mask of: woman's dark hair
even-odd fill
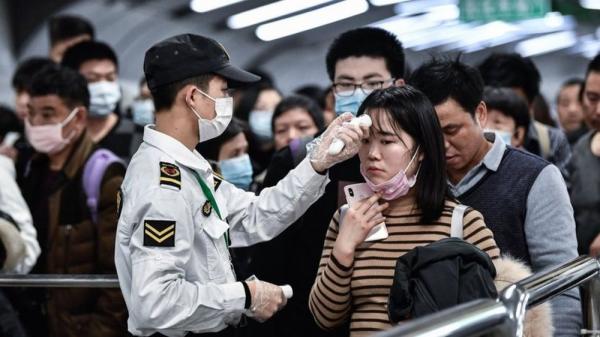
[[[245,134],[247,132],[247,128],[245,123],[236,118],[233,118],[223,133],[219,136],[213,139],[204,142],[196,146],[196,150],[206,159],[216,161],[218,161],[219,152],[223,144],[224,144],[244,131]]]
[[[425,224],[431,223],[439,218],[442,214],[446,198],[449,194],[447,187],[447,177],[444,142],[440,124],[433,106],[426,96],[418,90],[410,86],[392,87],[374,91],[367,97],[358,110],[358,116],[369,110],[379,110],[387,112],[393,127],[403,130],[412,137],[424,157],[421,163],[415,187],[417,195],[417,206],[422,211],[421,222]],[[377,119],[382,117],[375,116],[374,125],[377,125]]]
[[[511,118],[514,120],[517,127],[522,127],[526,130],[528,130],[530,122],[529,108],[525,99],[517,94],[513,89],[505,87],[485,87],[483,96],[483,100],[486,104],[488,110],[497,110],[506,116]]]
[[[243,121],[247,122],[249,118],[249,113],[253,110],[256,103],[261,92],[267,90],[273,90],[279,92],[275,86],[271,76],[267,73],[259,69],[254,69],[250,71],[262,78],[259,81],[238,91],[240,96],[240,98],[234,109],[234,116]]]
[[[324,124],[323,111],[314,100],[308,97],[301,95],[292,95],[283,99],[275,108],[272,119],[271,126],[274,133],[275,131],[275,120],[284,113],[288,111],[293,109],[298,108],[305,110],[309,114],[318,130],[320,131],[324,128]]]

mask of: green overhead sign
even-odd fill
[[[551,0],[459,0],[460,18],[463,21],[482,21],[486,22],[498,20],[511,21],[542,17],[551,10]]]

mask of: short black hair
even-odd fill
[[[324,127],[324,121],[323,112],[317,103],[312,99],[306,96],[300,95],[292,95],[285,98],[275,107],[271,122],[271,128],[274,133],[275,125],[275,120],[284,113],[295,108],[299,108],[308,112],[318,130],[321,131]]]
[[[384,59],[387,67],[390,72],[392,77],[396,79],[403,78],[405,73],[405,56],[402,44],[398,38],[392,33],[379,28],[369,27],[362,27],[345,32],[335,39],[328,50],[326,58],[326,63],[327,71],[331,81],[333,81],[335,76],[335,66],[338,61],[350,57],[359,57],[363,56],[372,57],[380,57]]]
[[[93,25],[86,19],[82,17],[73,15],[59,15],[51,18],[49,22],[49,35],[50,43],[53,47],[58,42],[82,35],[89,35],[93,41],[95,37],[95,31]]]
[[[517,127],[523,127],[528,130],[531,120],[527,103],[524,98],[521,97],[510,88],[504,87],[492,87],[488,86],[484,88],[483,100],[486,104],[488,110],[496,110],[508,117],[513,119]]]
[[[183,80],[163,85],[150,89],[156,112],[166,109],[170,109],[172,106],[179,91],[188,85],[194,85],[204,91],[207,91],[210,80],[216,75],[212,74],[204,74],[198,76],[187,78]]]
[[[424,93],[429,99],[434,106],[441,104],[451,98],[455,100],[462,108],[474,117],[476,109],[482,100],[484,86],[482,78],[477,69],[461,62],[458,58],[454,60],[434,58],[416,69],[409,78],[408,83]]]
[[[92,60],[108,60],[114,63],[115,67],[118,68],[118,59],[116,54],[112,48],[106,43],[97,41],[83,41],[72,46],[66,50],[60,64],[78,71],[83,63]]]
[[[522,89],[526,96],[529,104],[532,104],[540,90],[541,76],[536,66],[531,59],[522,56],[516,53],[494,53],[485,59],[478,67],[485,84],[491,86],[518,88]]]
[[[416,183],[417,205],[422,212],[421,223],[428,224],[433,222],[441,216],[444,206],[446,197],[450,196],[447,186],[446,164],[444,143],[441,127],[434,108],[431,103],[421,91],[408,85],[400,87],[391,87],[373,91],[364,101],[358,111],[359,116],[369,110],[386,111],[394,127],[401,129],[412,137],[424,157],[421,163]],[[374,117],[374,125],[377,124],[378,117]]]
[[[35,74],[46,66],[50,66],[56,64],[51,59],[42,57],[33,57],[25,60],[19,64],[13,76],[12,81],[12,86],[14,90],[18,92],[28,91],[31,85],[31,81]]]
[[[78,105],[82,105],[89,109],[90,97],[86,79],[78,72],[72,69],[57,65],[44,68],[35,75],[32,81],[30,93],[32,97],[52,95],[58,96],[68,107],[72,108]]]
[[[585,91],[585,81],[586,83],[588,77],[591,72],[596,72],[600,73],[600,53],[598,53],[592,60],[588,65],[586,72],[585,79],[580,91],[580,98],[579,96],[581,103],[583,100],[583,94]]]
[[[223,144],[224,144],[241,133],[246,134],[248,129],[247,125],[242,121],[236,118],[232,118],[232,119],[228,126],[225,130],[221,135],[217,137],[201,143],[196,148],[197,150],[205,159],[210,160],[217,162],[220,150]]]

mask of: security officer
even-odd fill
[[[328,181],[326,172],[329,167],[355,155],[367,130],[345,123],[351,117],[343,116],[335,120],[304,161],[275,187],[266,189],[258,196],[241,190],[214,174],[208,162],[194,149],[197,144],[218,136],[225,130],[232,117],[232,99],[228,94],[229,88],[257,81],[259,77],[231,65],[226,51],[217,41],[197,35],[183,34],[159,42],[145,53],[144,70],[156,109],[156,125],[146,126],[142,144],[130,162],[119,196],[119,219],[116,240],[115,260],[121,288],[129,311],[128,329],[133,335],[180,336],[195,336],[199,333],[215,333],[219,336],[232,336],[232,328],[244,314],[261,321],[268,319],[286,304],[281,287],[261,281],[236,282],[231,265],[228,247],[249,246],[275,237],[304,213],[309,206],[321,196]],[[339,155],[327,155],[327,149],[335,137],[346,142],[346,149]]]

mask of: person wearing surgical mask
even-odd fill
[[[258,70],[251,70],[262,78],[258,82],[250,86],[239,91],[234,97],[235,103],[234,112],[234,116],[245,122],[249,125],[249,154],[253,161],[254,169],[257,175],[256,180],[260,182],[264,179],[264,173],[270,161],[274,151],[273,134],[271,126],[274,110],[277,104],[281,101],[282,97],[268,73]]]
[[[105,43],[96,41],[85,41],[70,47],[65,53],[61,64],[78,71],[87,79],[90,96],[90,106],[87,123],[87,128],[93,141],[103,147],[111,150],[124,160],[128,160],[132,153],[132,137],[135,127],[133,123],[127,119],[121,118],[119,111],[119,105],[122,96],[118,73],[118,59],[113,49]]]
[[[115,259],[119,281],[129,311],[128,330],[134,335],[198,336],[210,332],[222,336],[234,336],[243,314],[262,323],[284,307],[290,294],[276,284],[256,279],[237,279],[232,266],[229,248],[248,247],[274,238],[300,217],[324,192],[330,167],[355,155],[367,128],[343,124],[351,119],[347,115],[336,118],[320,144],[314,147],[310,157],[305,159],[276,186],[256,194],[239,188],[235,184],[243,181],[236,179],[232,182],[214,172],[209,162],[197,150],[223,134],[233,118],[233,101],[230,90],[258,81],[259,77],[231,64],[229,54],[221,44],[210,38],[193,34],[180,34],[156,43],[146,51],[144,62],[144,72],[156,107],[155,124],[144,127],[144,140],[130,162],[121,188]],[[232,178],[242,177],[248,161],[240,155],[220,161],[225,174],[225,166],[234,166]],[[326,154],[335,137],[343,137],[347,142],[347,150],[335,155]]]
[[[151,94],[146,81],[143,76],[139,83],[139,93],[132,103],[128,110],[128,118],[133,121],[135,130],[131,142],[132,153],[134,153],[142,142],[143,140],[143,130],[146,125],[154,123],[154,119],[155,109]]]
[[[60,273],[81,274],[92,273],[111,274],[115,273],[113,258],[116,227],[116,194],[123,179],[125,167],[121,161],[109,163],[105,170],[96,173],[97,202],[92,210],[87,198],[89,192],[84,186],[86,168],[97,162],[98,146],[93,142],[87,129],[87,122],[90,98],[85,78],[74,70],[57,65],[45,68],[35,75],[31,83],[29,111],[25,123],[25,135],[36,152],[28,163],[21,187],[32,216],[41,250],[41,254],[32,270],[34,274]],[[71,289],[41,289],[28,291],[22,297],[27,313],[21,316],[30,336],[63,336],[78,335],[81,328],[81,317],[94,320],[103,336],[119,336],[125,328],[126,307],[119,289],[103,289],[97,292],[82,291]],[[103,156],[116,156],[105,149],[101,149]],[[99,335],[90,330],[89,335]],[[98,216],[93,218],[92,211]]]
[[[495,87],[486,87],[483,94],[483,98],[488,110],[488,117],[483,127],[485,132],[490,132],[501,138],[503,142],[516,148],[522,148],[530,122],[530,117],[526,101],[513,90],[509,88]]]
[[[388,316],[388,299],[394,278],[394,265],[399,258],[412,249],[450,237],[453,211],[458,204],[448,193],[444,142],[440,125],[433,106],[424,94],[409,86],[377,90],[367,97],[358,112],[369,115],[373,121],[368,138],[364,139],[359,154],[361,174],[373,195],[350,205],[342,217],[340,209],[333,215],[326,236],[315,282],[310,293],[309,308],[314,318],[323,329],[333,329],[350,322],[350,337],[368,336],[378,331],[390,329],[393,325]],[[486,227],[483,216],[476,210],[470,208],[463,214],[464,240],[487,253],[491,259],[499,259],[500,253],[490,229]],[[384,238],[372,241],[368,239],[370,230],[381,223],[387,227],[388,235]]]
[[[251,160],[248,154],[248,149],[249,145],[246,137],[247,127],[245,123],[234,117],[222,135],[207,141],[197,147],[198,152],[206,159],[213,162],[218,171],[223,178],[237,187],[246,191],[251,190],[253,179],[253,170]]]

